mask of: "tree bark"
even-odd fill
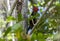
[[[23,17],[25,20],[23,22],[23,26],[25,34],[26,34],[28,26],[28,22],[27,18],[28,18],[27,14],[28,10],[28,0],[22,0],[22,8],[21,13]]]

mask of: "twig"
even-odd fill
[[[8,11],[9,16],[11,16],[15,7],[18,0],[16,0],[13,5],[9,12]]]

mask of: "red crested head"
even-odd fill
[[[34,6],[33,9],[34,12],[37,12],[39,10],[38,7]]]

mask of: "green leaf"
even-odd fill
[[[18,22],[22,21],[23,19],[23,17],[21,13],[19,13],[18,16]]]
[[[0,37],[0,41],[5,41],[5,39],[1,39]]]
[[[5,36],[10,32],[16,32],[18,30],[22,31],[23,26],[21,22],[19,23],[17,23],[10,27],[8,27],[3,36]]]
[[[15,20],[17,20],[12,16],[8,16],[6,20],[8,22]]]
[[[22,22],[21,22],[14,24],[12,27],[12,32],[16,32],[14,31],[18,30],[22,31],[23,27]]]
[[[42,9],[40,9],[40,12],[42,12]]]
[[[3,36],[5,37],[11,30],[11,27],[8,27]]]
[[[36,15],[32,16],[29,17],[28,20],[31,20],[35,18],[37,19],[40,15],[41,14],[36,13]]]
[[[36,40],[36,34],[33,34],[31,39],[32,41]]]
[[[41,4],[42,3],[38,2],[38,5],[41,6]]]

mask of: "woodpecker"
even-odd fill
[[[35,19],[34,17],[33,19],[29,21],[29,26],[27,30],[28,32],[30,28],[31,29],[32,29],[34,25],[37,21],[36,17]],[[39,10],[37,6],[33,6],[33,7],[32,11],[33,9],[31,16],[35,16],[37,14],[38,10]]]

